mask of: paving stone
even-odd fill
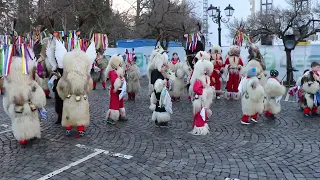
[[[76,128],[72,132],[72,137],[64,137],[64,128],[54,124],[56,118],[53,99],[47,101],[48,120],[41,122],[42,132],[42,138],[31,142],[24,148],[19,146],[10,132],[0,134],[0,173],[2,179],[37,179],[49,173],[87,156],[95,151],[88,149],[81,149],[74,146],[78,143],[91,147],[134,156],[130,160],[101,154],[68,169],[51,179],[112,179],[202,179],[223,179],[228,177],[241,179],[264,179],[268,180],[277,179],[320,179],[320,165],[318,133],[320,126],[319,117],[315,117],[305,120],[301,112],[296,110],[297,104],[289,102],[282,102],[282,111],[273,122],[263,117],[259,117],[259,123],[248,126],[242,126],[239,122],[242,115],[240,101],[227,101],[223,99],[213,101],[212,108],[213,115],[208,122],[211,133],[205,136],[193,136],[187,132],[191,131],[192,121],[192,107],[185,92],[180,102],[173,102],[173,112],[169,128],[160,128],[150,121],[152,112],[148,109],[149,105],[149,97],[146,96],[148,83],[146,78],[141,78],[142,91],[137,96],[136,101],[125,101],[126,112],[129,120],[125,122],[119,122],[114,126],[107,125],[105,119],[109,101],[108,92],[99,87],[89,95],[91,122],[86,129],[86,136],[76,139]],[[6,116],[4,111],[0,107],[0,124],[10,125],[10,119]],[[0,132],[5,131],[4,127],[0,126]]]

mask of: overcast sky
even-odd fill
[[[250,9],[251,7],[249,1],[250,0],[208,0],[209,4],[208,5],[209,7],[211,3],[214,6],[219,6],[222,11],[223,17],[224,15],[224,8],[228,6],[228,4],[232,4],[231,5],[235,10],[234,14],[232,18],[242,18],[246,19],[251,13]],[[210,17],[209,19],[209,41],[213,44],[218,44],[218,34],[217,30],[218,26],[214,23],[212,21]],[[116,0],[112,1],[114,2],[113,8],[118,10],[121,11],[128,9],[132,4],[136,0]],[[231,40],[226,37],[228,33],[228,30],[222,24],[222,46],[229,46],[231,41]],[[188,0],[195,3],[196,3],[198,8],[196,11],[200,18],[202,18],[202,10],[203,12],[202,0]],[[285,8],[288,6],[286,2],[286,0],[273,0],[274,7],[275,6]],[[260,10],[260,0],[255,0],[255,7],[256,11]],[[315,3],[320,2],[320,0],[312,0],[312,3]]]

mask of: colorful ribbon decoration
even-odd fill
[[[246,47],[248,47],[253,42],[251,37],[248,35],[247,35],[243,32],[243,28],[239,28],[236,33],[235,37],[233,41],[233,44],[238,46],[242,46],[244,42],[245,44],[246,42]]]
[[[186,49],[189,50],[193,51],[196,50],[197,44],[199,40],[200,42],[201,38],[198,34],[199,33],[194,33],[196,34],[188,34],[187,37],[186,45]]]
[[[93,36],[96,47],[96,49],[99,49],[106,50],[108,46],[108,39],[106,34],[96,33],[95,32]]]

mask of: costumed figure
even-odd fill
[[[293,87],[288,90],[288,94],[293,97],[295,98],[298,103],[299,107],[299,109],[303,111],[304,107],[303,98],[303,91],[301,87],[301,81],[303,76],[302,76],[298,78],[294,87]],[[304,74],[309,71],[308,69],[303,72],[303,74]]]
[[[193,92],[193,115],[194,115],[192,127],[193,129],[190,133],[194,134],[195,135],[205,135],[209,133],[209,127],[207,123],[208,119],[212,115],[212,111],[210,110],[210,106],[214,97],[215,93],[214,87],[210,86],[210,77],[214,69],[213,65],[210,61],[203,59],[199,59],[195,65],[193,74],[190,82],[191,86],[190,86]]]
[[[265,87],[267,80],[267,75],[265,72],[266,68],[263,57],[262,56],[259,49],[255,44],[251,44],[249,47],[248,51],[249,55],[248,58],[248,62],[244,68],[242,68],[241,74],[246,77],[246,73],[248,69],[252,67],[256,67],[257,69],[257,76],[261,85],[264,87]]]
[[[320,96],[319,92],[320,88],[319,81],[320,83],[320,77],[319,72],[320,64],[316,62],[312,62],[311,66],[312,70],[305,73],[302,78],[301,80],[301,84],[303,92],[303,104],[304,116],[309,118],[311,114],[312,115],[318,116],[317,109],[318,111],[318,107],[320,104]]]
[[[10,72],[4,79],[4,84],[5,94],[3,98],[3,108],[6,113],[10,118],[12,122],[12,129],[14,137],[18,140],[21,145],[26,144],[30,139],[37,138],[41,137],[39,110],[43,108],[46,104],[46,98],[44,92],[37,82],[33,80],[33,72],[31,71],[33,68],[34,62],[30,61],[27,63],[27,67],[30,71],[25,74],[21,72],[22,62],[22,58],[17,57],[13,57],[11,65]]]
[[[92,65],[91,73],[90,73],[93,80],[93,90],[97,89],[96,88],[97,83],[101,81],[102,86],[105,91],[106,89],[106,78],[105,73],[108,63],[108,62],[107,58],[102,55],[104,51],[98,50],[97,55],[97,57],[95,61]]]
[[[63,74],[58,83],[56,89],[60,98],[63,100],[62,126],[66,128],[66,135],[70,137],[71,133],[72,127],[77,127],[78,132],[80,136],[84,136],[85,127],[90,124],[90,118],[88,97],[88,93],[92,90],[93,86],[93,82],[90,75],[91,66],[93,62],[96,58],[96,51],[94,42],[91,43],[86,52],[79,49],[74,49],[68,53],[61,41],[56,40],[56,50],[55,52],[58,63],[62,64],[63,70]]]
[[[140,76],[140,70],[138,66],[136,64],[137,57],[135,55],[132,59],[132,60],[127,61],[126,80],[127,78],[127,91],[129,100],[135,100],[136,94],[139,92],[140,88],[140,80],[139,82]]]
[[[46,45],[46,57],[45,62],[48,72],[50,69],[49,67],[51,67],[51,74],[48,84],[48,85],[51,84],[52,86],[52,90],[54,94],[55,104],[55,111],[57,115],[57,120],[54,124],[61,124],[62,120],[63,102],[63,101],[60,97],[57,90],[57,86],[60,79],[63,74],[63,56],[59,57],[59,61],[58,63],[58,59],[56,59],[56,37],[51,41],[50,41],[44,46],[41,48],[45,48]],[[37,78],[38,82],[38,83],[43,84],[43,80],[41,78]],[[59,34],[56,32],[52,33],[57,36]]]
[[[168,73],[168,56],[166,51],[162,50],[162,52],[159,52],[154,56],[153,61],[153,66],[154,68],[151,72],[151,84],[152,84],[154,88],[150,98],[150,107],[149,107],[153,112],[152,117],[152,121],[154,121],[156,125],[163,126],[168,126],[168,122],[170,121],[170,113],[172,113],[172,108],[171,110],[172,105],[171,98],[169,94],[167,89],[168,83],[170,76]]]
[[[286,92],[286,90],[284,86],[280,84],[279,79],[278,81],[277,77],[279,74],[280,73],[276,70],[270,70],[270,77],[267,81],[265,88],[266,97],[265,104],[265,116],[270,119],[275,119],[275,115],[280,113],[281,109],[280,101],[282,97]]]
[[[220,99],[220,95],[222,94],[221,86],[222,80],[221,74],[223,74],[223,70],[222,69],[223,65],[222,50],[220,46],[213,46],[210,50],[211,58],[211,62],[212,62],[214,66],[214,70],[211,76],[211,83],[210,85],[215,87],[216,97],[218,99]]]
[[[106,74],[107,78],[109,78],[111,86],[109,94],[110,95],[109,108],[108,112],[107,113],[107,123],[111,124],[115,124],[117,120],[122,121],[127,121],[126,114],[124,106],[124,97],[126,93],[126,82],[124,76],[124,70],[122,66],[124,61],[122,56],[120,55],[113,55],[110,60],[107,67]]]
[[[172,72],[176,75],[175,76],[174,80],[171,81],[171,84],[169,84],[169,92],[171,97],[173,101],[180,101],[180,98],[184,91],[184,79],[186,75],[189,76],[190,76],[191,72],[191,68],[185,63],[184,62],[180,62],[180,60],[177,53],[173,53],[173,56],[169,65],[171,72]]]
[[[257,77],[257,68],[253,67],[251,67],[247,72],[247,76],[242,78],[242,79],[239,86],[239,90],[241,94],[241,103],[243,115],[241,120],[241,124],[247,125],[250,124],[250,120],[254,122],[257,122],[258,115],[263,113],[264,107],[264,96],[265,92],[263,87],[261,86]]]
[[[46,96],[47,99],[51,99],[50,94],[50,90],[48,86],[48,82],[51,74],[52,72],[52,67],[48,61],[47,52],[48,46],[52,43],[50,37],[46,37],[48,38],[45,38],[41,41],[39,41],[34,45],[34,49],[35,55],[37,59],[37,72],[35,76],[35,79],[45,92]]]
[[[196,55],[194,59],[194,63],[195,65],[198,61],[199,60],[206,60],[210,62],[210,54],[204,51],[199,51]],[[189,94],[189,98],[190,96],[189,100],[190,98],[192,102],[193,100],[194,94],[193,87],[193,83],[192,85],[191,81],[193,74],[194,69],[191,73],[190,78],[191,78],[189,84],[188,88]]]
[[[227,73],[228,75],[227,86],[226,99],[229,100],[232,98],[235,100],[238,100],[240,96],[240,93],[238,92],[238,88],[240,80],[240,71],[243,65],[243,62],[240,56],[240,47],[238,46],[231,46],[223,68],[224,72],[224,76],[226,76]]]
[[[149,83],[148,88],[149,86],[149,95],[150,97],[153,92],[153,84],[151,84],[151,74],[154,69],[156,69],[154,61],[155,56],[164,51],[162,48],[155,48],[152,52],[149,58],[148,63],[148,68],[147,66],[148,71],[147,78],[148,76]]]

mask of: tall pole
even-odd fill
[[[221,48],[221,12],[219,8],[218,10],[218,15],[217,19],[218,23],[218,43]]]

